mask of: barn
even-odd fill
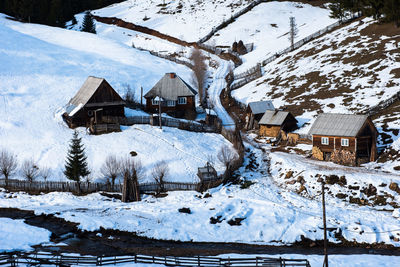
[[[370,161],[375,161],[377,158],[377,145],[376,145],[378,133],[370,117],[366,115],[344,114],[323,113],[318,115],[309,132],[312,137],[312,143],[313,147],[312,154],[315,159],[331,161],[341,164],[354,166]]]
[[[125,103],[118,93],[117,93],[105,79],[89,76],[77,93],[68,103],[65,109],[65,112],[62,116],[64,120],[70,128],[74,128],[82,126],[87,127],[94,124],[101,124],[103,116],[120,117],[124,117],[124,109]]]
[[[195,97],[197,93],[194,89],[175,73],[166,73],[154,86],[151,90],[144,95],[146,102],[146,110],[149,112],[159,112],[159,108],[161,107],[161,111],[169,114],[176,117],[184,117],[182,116],[192,117],[196,115],[195,102]]]
[[[295,130],[297,127],[297,121],[293,115],[289,111],[271,110],[267,110],[264,114],[259,122],[259,135],[269,137],[278,137],[282,131],[289,132]]]
[[[254,129],[258,129],[259,125],[258,124],[264,114],[267,110],[275,110],[272,101],[257,101],[255,102],[250,102],[246,110],[246,129],[249,130]]]

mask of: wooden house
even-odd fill
[[[377,146],[376,144],[378,133],[371,119],[366,115],[340,114],[334,114],[324,113],[319,115],[308,133],[312,136],[313,152],[312,150],[313,158],[321,160],[326,160],[335,162],[340,164],[351,165],[357,165],[365,162],[377,160]]]
[[[293,115],[290,112],[277,110],[267,110],[264,114],[259,122],[259,135],[269,137],[278,137],[282,130],[286,132],[292,131],[297,128],[297,121]]]
[[[157,82],[155,86],[148,92],[144,96],[146,100],[146,110],[150,112],[158,112],[161,105],[161,112],[170,114],[177,117],[183,117],[189,113],[196,114],[195,103],[195,97],[197,93],[194,89],[181,78],[174,73],[168,73],[163,76],[161,80]]]
[[[207,182],[214,181],[218,179],[217,173],[213,166],[207,162],[207,163],[204,167],[200,167],[198,168],[198,172],[197,174],[200,179],[201,182]]]
[[[272,101],[259,101],[255,102],[250,102],[246,110],[246,126],[245,126],[247,130],[256,129],[260,128],[258,124],[264,114],[267,110],[275,110]]]
[[[83,85],[74,97],[69,102],[66,107],[65,112],[62,116],[70,128],[82,126],[88,127],[94,124],[100,124],[102,121],[102,116],[123,117],[124,115],[124,109],[125,103],[119,95],[105,79],[89,76]]]

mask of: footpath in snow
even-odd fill
[[[233,119],[229,115],[223,106],[220,100],[220,95],[223,89],[225,89],[227,84],[225,78],[229,71],[233,63],[221,60],[219,67],[214,74],[214,78],[212,83],[208,91],[210,99],[214,105],[214,110],[219,118],[220,118],[222,122],[224,127],[231,130],[235,130],[235,123]]]

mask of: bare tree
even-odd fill
[[[12,153],[4,149],[0,151],[0,172],[5,179],[6,185],[7,187],[8,185],[8,178],[12,176],[15,172],[17,168],[18,164],[17,157]]]
[[[201,106],[204,102],[204,96],[206,95],[204,91],[204,87],[206,78],[207,70],[207,66],[205,62],[205,58],[200,49],[193,49],[190,58],[192,60],[193,64],[193,73],[192,80],[197,87],[199,95]]]
[[[158,188],[156,193],[166,192],[165,191],[165,178],[168,174],[169,170],[167,163],[164,161],[159,161],[154,167],[152,171],[152,174],[153,178],[157,184]]]
[[[137,102],[136,99],[136,95],[134,90],[132,90],[131,86],[128,84],[123,84],[124,90],[125,91],[124,98],[125,101],[130,104],[133,104]]]
[[[36,163],[33,159],[28,159],[23,162],[21,168],[22,175],[31,183],[40,175],[39,169]]]
[[[130,158],[126,158],[122,163],[121,168],[124,178],[124,182],[122,192],[122,202],[140,201],[139,185],[139,181],[143,175],[144,169],[140,161],[134,160]]]
[[[218,160],[223,164],[224,164],[225,168],[224,180],[226,181],[231,175],[231,163],[238,158],[238,157],[235,151],[234,151],[227,146],[222,146],[217,156]]]
[[[294,40],[298,33],[298,29],[295,21],[295,17],[290,17],[290,26],[289,39],[291,43],[291,47],[293,51],[294,49]]]
[[[48,177],[49,178],[51,174],[51,169],[49,167],[45,166],[43,167],[41,167],[40,170],[40,176],[44,179],[42,180],[47,181]]]
[[[113,189],[115,182],[115,181],[118,176],[121,172],[121,162],[117,158],[115,155],[108,155],[100,170],[103,175],[108,179],[110,179],[110,182]]]

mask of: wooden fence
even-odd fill
[[[178,128],[184,130],[196,132],[211,132],[215,133],[219,130],[215,127],[201,123],[193,121],[181,119],[166,117],[161,117],[162,125],[163,126]],[[156,126],[160,125],[159,124],[159,120],[158,115],[150,115],[148,116],[139,116],[119,117],[103,116],[102,120],[105,122],[119,124],[129,126],[136,124],[148,124]]]
[[[362,14],[353,14],[353,16],[334,23],[296,42],[294,45],[282,50],[277,52],[273,55],[267,58],[260,62],[255,66],[249,69],[256,69],[258,65],[265,66],[275,60],[281,56],[286,54],[300,47],[314,39],[326,33],[331,31],[335,28],[341,25],[352,21],[362,16]],[[235,89],[239,88],[248,83],[258,78],[256,74],[251,74],[237,82],[232,83],[231,89]],[[245,76],[245,72],[238,75]],[[235,78],[238,76],[236,74]],[[263,2],[265,1],[260,1]]]
[[[9,179],[6,183],[6,179],[0,179],[0,186],[12,191],[37,192],[67,192],[78,193],[77,183],[73,182],[49,181],[35,181],[31,182],[24,180]],[[163,182],[163,188],[166,191],[203,191],[216,186],[223,180],[219,177],[216,179],[211,181],[195,183]],[[115,184],[112,188],[112,185],[108,183],[94,183],[80,182],[80,189],[82,194],[87,194],[101,191],[118,193],[122,192],[123,184]],[[159,184],[155,183],[143,183],[139,184],[139,191],[142,193],[159,192]]]
[[[24,180],[8,179],[8,182],[4,179],[0,179],[0,187],[3,187],[13,191],[38,192],[69,192],[78,193],[77,182],[46,181],[35,181],[31,182]],[[116,184],[112,188],[111,184],[99,183],[94,183],[80,182],[80,189],[82,194],[92,193],[101,191],[114,192],[121,192],[122,189],[122,185]]]
[[[381,102],[374,106],[366,110],[364,113],[370,116],[374,115],[387,108],[395,102],[399,100],[400,100],[400,91],[399,91],[390,98],[386,100]]]
[[[245,266],[251,267],[256,266],[275,267],[290,266],[301,266],[310,267],[310,263],[305,259],[288,259],[280,258],[258,257],[228,258],[205,256],[179,257],[171,256],[157,256],[137,255],[111,256],[74,256],[59,254],[57,255],[40,252],[24,253],[18,252],[0,254],[0,265],[14,266],[23,265],[53,265],[60,266],[83,265],[99,266],[132,263],[155,264],[161,264],[167,266],[200,266],[215,267],[230,266],[234,267]]]

